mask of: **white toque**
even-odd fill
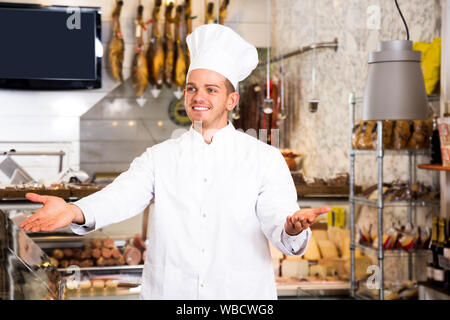
[[[219,24],[206,24],[196,28],[186,39],[190,55],[190,64],[188,74],[192,71],[198,69],[205,69],[212,70],[222,75],[230,81],[236,90],[238,83],[248,77],[258,64],[258,54],[256,48],[245,40],[230,28]]]

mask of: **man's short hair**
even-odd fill
[[[227,95],[231,94],[231,93],[235,92],[235,89],[231,82],[227,79],[225,77],[225,84]]]

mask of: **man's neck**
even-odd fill
[[[205,142],[209,144],[212,142],[214,134],[218,131],[224,128],[228,125],[228,120],[226,120],[226,121],[217,125],[210,127],[204,127],[202,122],[194,122],[192,126],[194,130],[195,130],[200,133],[203,137]]]

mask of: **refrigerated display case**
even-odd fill
[[[0,210],[0,300],[56,300],[61,299],[61,278],[60,274],[52,264],[48,255],[43,252],[35,242],[28,237],[26,233],[15,224],[4,212]]]

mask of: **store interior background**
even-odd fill
[[[271,0],[269,20],[267,2],[263,0],[231,0],[225,25],[229,26],[258,48],[267,47],[269,29],[272,55],[280,55],[316,42],[328,42],[338,38],[339,50],[316,50],[316,91],[320,102],[318,112],[308,112],[308,99],[312,98],[311,76],[313,65],[313,52],[308,53],[285,60],[285,77],[298,83],[298,120],[291,134],[292,140],[285,146],[304,154],[303,171],[307,177],[328,178],[338,173],[349,171],[349,94],[354,91],[357,96],[362,96],[368,69],[368,54],[376,49],[377,42],[394,39],[406,39],[405,28],[392,0]],[[144,96],[145,102],[142,107],[133,95],[129,80],[121,85],[111,79],[106,58],[103,62],[103,87],[97,90],[51,91],[0,90],[0,150],[35,151],[65,151],[64,168],[82,169],[90,174],[101,171],[125,171],[132,160],[150,146],[170,138],[174,130],[181,129],[170,121],[167,110],[174,97],[171,89],[164,89],[156,100],[147,89]],[[441,0],[399,1],[410,30],[411,40],[430,42],[441,35]],[[125,40],[125,59],[124,76],[128,79],[135,46],[134,23],[138,0],[126,0],[122,9],[121,22]],[[98,6],[102,8],[102,39],[105,57],[111,35],[111,15],[114,5],[113,0],[45,0],[49,4],[79,6]],[[58,176],[58,159],[49,157],[15,158],[36,179],[54,181]],[[357,162],[356,183],[366,188],[376,182],[376,158]],[[406,176],[406,159],[386,157],[385,162],[385,180],[390,181]],[[142,216],[138,215],[120,226],[110,227],[105,232],[111,234],[127,232],[134,234],[141,231]],[[203,23],[204,0],[193,0],[194,27]],[[418,181],[439,186],[439,174],[418,171]],[[367,27],[367,21],[374,13],[368,13],[368,7],[380,8],[380,27]],[[143,0],[145,20],[149,20],[154,0]],[[270,71],[274,74],[278,72],[281,63],[274,63]],[[42,3],[42,1],[8,1],[13,2]],[[0,183],[7,181],[0,173]]]

